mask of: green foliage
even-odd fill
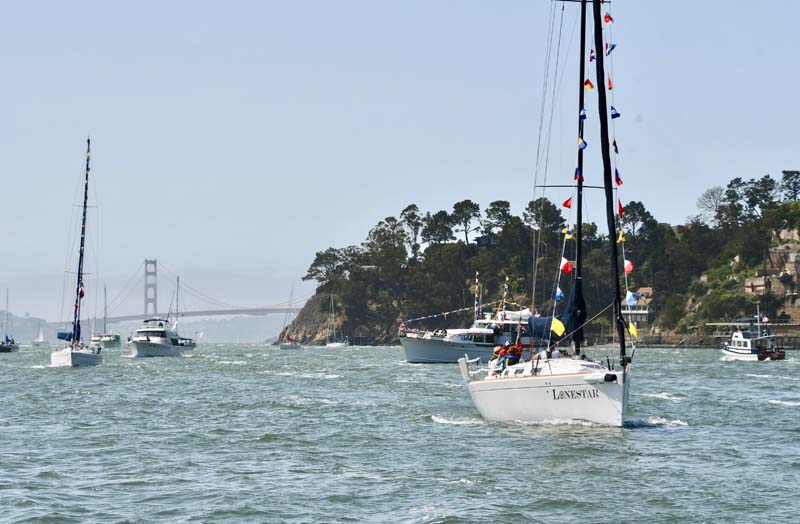
[[[467,199],[453,205],[453,212],[422,213],[414,203],[403,208],[398,217],[388,216],[370,229],[362,245],[338,249],[332,247],[317,253],[304,278],[318,281],[318,291],[335,293],[346,311],[349,332],[359,325],[381,326],[381,335],[373,333],[374,342],[391,340],[399,318],[411,318],[472,306],[475,272],[479,271],[484,303],[501,298],[506,274],[513,297],[546,312],[551,311],[556,283],[568,295],[572,279],[558,274],[565,221],[558,206],[545,197],[529,202],[521,217],[512,215],[508,201],[500,200],[489,203],[482,218],[479,204]],[[628,289],[635,292],[639,287],[653,287],[657,325],[680,332],[693,331],[706,322],[728,320],[744,314],[752,314],[760,299],[768,315],[774,316],[783,299],[769,294],[764,297],[743,294],[744,276],[755,274],[762,266],[771,239],[782,230],[800,227],[800,171],[784,171],[780,185],[768,175],[757,179],[734,178],[724,190],[720,186],[706,191],[697,202],[702,214],[681,226],[658,223],[642,202],[634,201],[626,205],[621,223],[626,236],[625,257],[635,263],[635,271],[627,278]],[[608,239],[594,223],[583,224],[584,291],[589,317],[611,304],[614,284],[610,276]],[[472,313],[468,311],[452,317],[432,319],[426,327],[436,327],[468,322]],[[493,244],[483,247],[469,242],[469,234],[480,229],[492,235]],[[567,240],[564,256],[575,261],[575,240]],[[608,323],[604,314],[592,323],[597,330]],[[454,229],[465,236],[455,242]]]

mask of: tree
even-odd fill
[[[545,197],[541,197],[537,199],[529,202],[523,213],[525,223],[532,228],[547,234],[560,234],[561,230],[565,225],[565,221],[558,207]]]
[[[455,239],[452,228],[452,220],[450,216],[447,212],[442,210],[432,215],[428,212],[422,220],[423,224],[421,232],[421,238],[423,242],[431,244],[439,244],[448,242]]]
[[[792,170],[784,170],[782,173],[782,179],[780,187],[783,192],[786,200],[797,201],[800,194],[800,171]]]
[[[778,184],[770,175],[766,175],[759,179],[753,179],[747,182],[744,192],[745,198],[748,208],[748,216],[752,218],[762,218],[766,210],[774,208],[777,204],[778,195],[779,191]]]
[[[418,242],[423,224],[423,220],[419,213],[418,207],[414,204],[410,204],[403,209],[400,215],[402,222],[408,231],[408,237],[412,254],[412,257],[415,261],[418,258],[420,246]]]
[[[512,216],[510,208],[510,203],[507,201],[500,200],[491,202],[485,212],[485,218],[483,222],[483,231],[487,233],[494,232],[495,229],[501,230],[510,223]]]
[[[322,287],[343,276],[345,272],[347,257],[344,250],[330,247],[324,251],[317,252],[313,261],[308,270],[306,275],[302,277],[302,280],[316,280]]]
[[[456,203],[453,207],[453,211],[451,215],[452,223],[461,229],[458,230],[465,232],[465,243],[469,244],[468,234],[469,232],[477,229],[472,227],[472,221],[480,219],[480,206],[468,199]]]
[[[697,200],[697,207],[700,211],[703,218],[706,223],[717,223],[718,219],[718,213],[723,203],[725,192],[721,186],[715,186],[704,191]]]
[[[648,212],[640,201],[630,201],[624,208],[621,223],[623,227],[628,232],[631,237],[635,237],[645,235],[648,229],[656,226],[657,222],[653,216]]]

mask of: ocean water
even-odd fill
[[[650,522],[800,522],[800,353],[783,362],[722,362],[718,350],[640,348],[635,355],[627,426],[621,429],[574,425],[486,423],[476,414],[456,365],[408,365],[400,347],[282,350],[264,346],[207,344],[183,358],[135,359],[121,357],[125,350],[107,350],[103,366],[92,369],[48,368],[48,349],[24,347],[19,353],[0,355],[0,523],[262,522],[523,523]]]

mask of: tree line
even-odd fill
[[[388,216],[371,228],[362,244],[318,251],[304,278],[318,282],[317,294],[333,293],[346,314],[346,330],[369,325],[372,341],[385,341],[394,337],[399,320],[467,307],[473,302],[475,272],[479,272],[485,302],[500,299],[507,274],[512,296],[528,306],[535,305],[545,312],[562,307],[566,301],[556,304],[553,299],[566,222],[560,206],[544,197],[529,201],[521,216],[513,214],[509,201],[495,200],[482,210],[479,204],[469,199],[456,202],[451,209],[424,213],[412,203],[393,216]],[[767,176],[746,180],[735,178],[725,187],[712,187],[703,192],[697,202],[698,213],[688,218],[686,224],[675,226],[658,222],[640,201],[634,201],[625,206],[620,225],[624,232],[626,257],[635,261],[636,269],[629,277],[629,289],[652,286],[657,325],[683,332],[704,321],[724,321],[747,311],[753,299],[743,296],[736,276],[761,268],[772,236],[800,225],[800,171],[784,171],[781,181]],[[583,226],[584,278],[588,315],[608,306],[613,287],[608,275],[608,241],[594,222]],[[469,312],[459,317],[432,319],[426,327],[452,326],[457,321],[468,322]],[[574,261],[574,241],[566,242],[566,257]],[[561,288],[568,294],[569,283],[562,277]],[[538,282],[531,281],[535,270]]]

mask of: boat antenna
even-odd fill
[[[82,212],[82,222],[80,240],[79,256],[76,287],[71,342],[73,346],[79,343],[81,338],[80,316],[81,302],[85,293],[83,283],[83,272],[86,234],[87,211],[89,180],[91,154],[90,141],[90,137],[87,137],[87,148],[84,187],[84,194]]]
[[[615,220],[614,199],[614,193],[611,169],[610,146],[608,127],[608,114],[605,84],[605,78],[603,44],[603,19],[601,9],[601,2],[593,1],[594,35],[596,54],[596,74],[598,98],[598,113],[600,124],[601,146],[603,165],[603,175],[606,204],[606,215],[609,234],[608,238],[610,246],[612,280],[614,285],[613,312],[617,329],[619,343],[620,363],[623,368],[631,359],[626,356],[625,339],[625,325],[621,309],[620,284],[618,261],[617,237]]]

